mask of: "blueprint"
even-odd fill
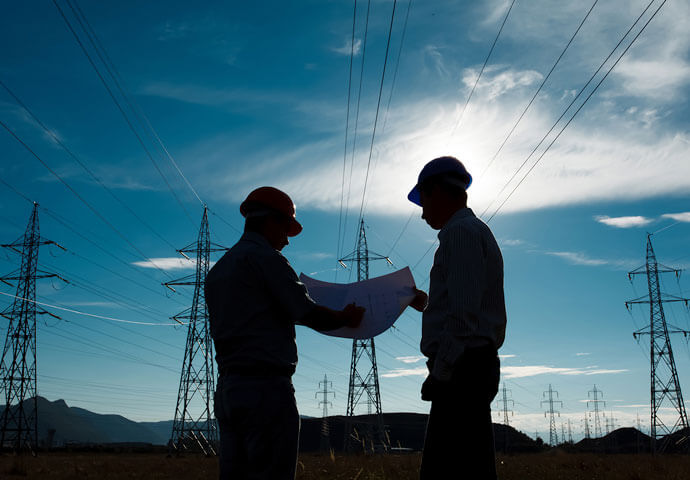
[[[409,268],[404,268],[383,276],[348,284],[329,283],[311,278],[302,273],[299,278],[306,286],[311,297],[319,304],[337,310],[342,310],[349,302],[366,308],[364,317],[359,327],[355,328],[349,328],[345,327],[334,330],[321,332],[327,335],[344,338],[361,339],[373,338],[390,328],[414,298],[414,280]]]

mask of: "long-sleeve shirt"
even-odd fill
[[[435,253],[433,265],[431,270],[428,305],[423,314],[421,349],[423,354],[433,360],[432,374],[440,379],[447,379],[452,371],[452,367],[466,348],[491,344],[497,349],[503,344],[506,325],[506,315],[503,285],[503,261],[499,247],[488,226],[475,216],[471,209],[464,208],[457,211],[438,233],[439,246]]]
[[[315,304],[285,257],[271,246],[261,234],[248,232],[212,267],[206,278],[205,293],[208,308],[211,334],[216,348],[216,358],[220,373],[230,370],[234,373],[245,372],[263,372],[287,375],[293,375],[297,362],[297,349],[295,339],[295,324],[311,311]]]

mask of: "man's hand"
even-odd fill
[[[345,306],[341,313],[345,321],[345,326],[351,328],[357,328],[360,324],[363,318],[365,311],[365,307],[357,306],[354,302]]]
[[[422,313],[426,307],[428,303],[428,295],[424,291],[414,288],[415,294],[414,298],[410,304],[410,307]]]

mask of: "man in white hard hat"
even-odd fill
[[[300,421],[291,380],[297,366],[297,349],[295,341],[295,325],[299,324],[324,331],[346,326],[355,328],[361,321],[365,309],[351,304],[340,312],[315,304],[287,260],[280,252],[289,242],[288,238],[298,235],[303,228],[296,219],[294,204],[288,195],[274,187],[261,187],[251,192],[239,208],[245,219],[245,231],[241,238],[210,270],[206,279],[205,294],[209,312],[211,334],[215,345],[219,376],[215,399],[215,411],[220,433],[220,479],[238,479],[292,480],[295,476]]]
[[[423,312],[421,350],[428,359],[429,374],[422,387],[422,399],[431,402],[420,475],[421,480],[456,478],[479,480],[496,478],[494,443],[490,405],[498,390],[500,367],[497,351],[504,341],[506,318],[503,284],[503,262],[501,252],[491,231],[467,206],[467,190],[473,179],[458,159],[447,156],[434,159],[425,165],[419,175],[417,184],[408,195],[408,199],[423,208],[422,217],[432,229],[438,230],[439,247],[435,253],[430,276],[428,303]]]

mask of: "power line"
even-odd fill
[[[2,292],[0,294],[1,295],[28,302],[38,305],[72,313],[85,316],[122,323],[152,326],[172,326],[185,325],[182,323],[162,323],[140,322],[93,314],[72,309],[49,304]]]
[[[163,237],[146,222],[95,175],[82,160],[77,157],[75,153],[64,144],[60,138],[39,119],[17,95],[0,79],[0,84],[9,94],[44,131],[53,141],[57,144],[95,181],[112,197],[143,225],[150,230],[153,234],[173,248],[175,247],[168,240]]]
[[[512,0],[509,8],[506,14],[484,62],[467,99],[459,116],[458,119],[450,133],[448,140],[448,142],[459,125],[463,117],[469,103],[473,95],[479,81],[491,56],[493,51],[507,21],[509,15],[516,1]]]
[[[392,10],[390,23],[387,42],[382,73],[376,111],[372,134],[370,149],[366,172],[359,215],[358,222],[362,219],[367,186],[375,139],[380,106],[386,70],[391,38],[395,15],[397,0],[394,0]]]
[[[585,16],[558,57],[538,88],[519,117],[499,147],[499,148],[487,165],[484,170],[480,173],[479,178],[483,177],[483,176],[493,163],[498,156],[509,139],[527,112],[556,67],[570,46],[599,0],[595,0]]]
[[[484,216],[494,202],[513,180],[550,134],[590,84],[619,47],[651,6],[657,0],[651,0],[647,6],[637,18],[633,24],[629,28],[616,45],[602,62],[596,70],[564,110],[559,117],[538,143],[494,198],[484,210],[480,216]]]
[[[663,6],[667,0],[664,0],[654,12],[651,16],[617,59],[574,113],[546,148],[535,162],[512,190],[503,202],[498,207],[487,221],[487,224],[496,215],[531,172],[538,164],[551,147],[557,140],[563,132],[569,125],[575,117],[594,94],[600,86],[638,38]]]
[[[129,128],[135,136],[138,142],[152,163],[162,179],[177,202],[183,210],[191,223],[194,223],[188,211],[166,178],[130,119],[103,76],[91,55],[88,52],[85,46],[62,9],[57,2],[57,0],[52,0],[68,28],[73,35],[78,45],[87,58],[92,67],[107,91],[109,95],[122,115]],[[81,21],[78,16],[77,19],[81,25]],[[69,0],[67,2],[71,8]],[[87,38],[89,36],[87,31]]]
[[[357,1],[355,0],[353,16],[351,42],[351,50],[349,66],[348,92],[347,97],[346,121],[344,150],[343,157],[343,164],[341,186],[341,193],[337,244],[336,259],[341,257],[342,221],[345,183],[345,175],[347,159],[347,153],[349,126],[352,75],[352,71],[354,55],[354,45],[357,5]]]

